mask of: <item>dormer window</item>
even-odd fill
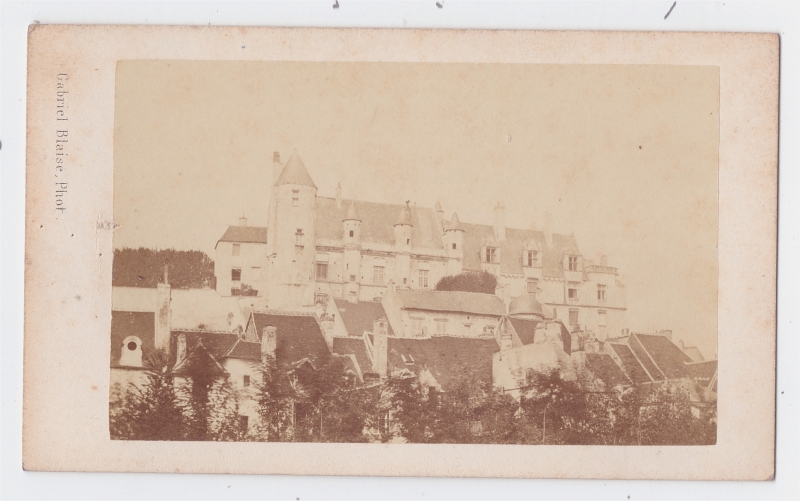
[[[294,207],[298,207],[299,205],[299,190],[292,190],[292,206]]]
[[[485,249],[485,253],[484,257],[485,259],[484,263],[496,263],[497,252],[495,251],[498,249],[491,247],[486,247]]]
[[[568,270],[571,271],[578,271],[578,257],[576,256],[569,256],[568,259]]]
[[[538,252],[536,251],[526,251],[524,256],[526,265],[528,267],[532,267],[536,266],[538,259]]]

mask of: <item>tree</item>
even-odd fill
[[[169,280],[171,285],[176,288],[194,288],[215,287],[214,262],[208,255],[201,251],[183,251],[172,249],[150,249],[141,247],[136,249],[130,248],[115,249],[112,270],[112,286],[155,288],[163,278],[164,265],[169,264]]]
[[[411,375],[393,376],[388,378],[383,387],[381,396],[382,402],[380,409],[385,412],[388,420],[385,430],[380,439],[385,442],[394,439],[402,439],[411,443],[427,443],[430,420],[430,409],[436,403],[429,398],[429,389],[421,384],[416,376]]]
[[[130,382],[127,388],[114,388],[110,402],[110,431],[112,439],[135,440],[180,440],[185,438],[185,422],[180,402],[174,388],[173,377],[169,369],[169,358],[162,350],[156,350],[147,356],[145,363],[146,369],[143,382],[140,387]]]
[[[692,411],[688,392],[683,388],[666,381],[657,385],[644,400],[640,408],[640,438],[641,445],[694,445],[698,439],[695,435],[696,424]]]
[[[275,358],[267,355],[259,366],[259,378],[256,384],[256,400],[260,421],[256,432],[257,440],[276,442],[291,441],[292,409],[291,389],[287,379],[280,377]]]
[[[227,440],[236,439],[228,427],[238,430],[238,405],[237,396],[227,380],[227,374],[205,350],[204,346],[200,345],[186,358],[185,367],[181,372],[183,379],[178,386],[178,392],[183,401],[187,423],[187,439],[196,441]]]
[[[489,294],[495,294],[497,286],[497,278],[491,273],[485,271],[480,273],[468,272],[464,272],[457,275],[448,275],[441,278],[436,284],[435,289],[439,291],[454,291],[473,292]]]

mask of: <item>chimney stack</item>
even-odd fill
[[[239,218],[239,226],[247,226],[247,219],[244,214]]]
[[[171,324],[171,287],[169,283],[169,264],[164,266],[164,283],[157,284],[157,301],[155,315],[155,345],[156,349],[160,349],[169,355],[170,346]]]
[[[337,182],[337,186],[335,191],[336,203],[336,207],[337,209],[341,209],[342,205],[342,191],[341,184]]]
[[[494,232],[496,237],[499,242],[505,241],[505,209],[499,201],[497,205],[493,211],[493,222]]]
[[[277,329],[273,326],[268,326],[263,329],[261,344],[261,352],[262,362],[269,358],[275,359],[277,343]]]
[[[388,370],[388,360],[388,333],[385,327],[386,319],[380,319],[375,321],[373,329],[373,355],[372,359],[373,363],[372,370],[382,377],[386,377]],[[383,322],[383,327],[378,326],[379,322]]]

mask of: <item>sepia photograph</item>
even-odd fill
[[[719,219],[720,71],[717,66],[689,65],[133,60],[116,62],[113,119],[113,257],[110,326],[108,434],[117,441],[178,441],[671,446],[709,446],[717,443],[718,243]]]

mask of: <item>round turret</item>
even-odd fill
[[[541,319],[546,316],[541,303],[532,295],[525,294],[512,300],[508,307],[508,312],[509,316],[520,318],[537,319]]]

